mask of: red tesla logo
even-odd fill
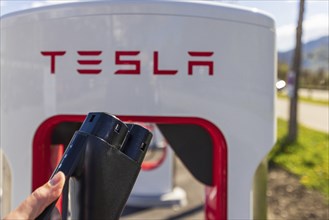
[[[116,68],[119,68],[113,74],[136,75],[141,75],[141,59],[137,57],[142,51],[115,51],[114,60]],[[78,67],[76,71],[80,74],[99,74],[103,71],[99,66],[102,62],[101,56],[103,51],[93,51],[77,51],[78,56],[77,63]],[[187,54],[186,64],[187,64],[187,75],[193,75],[193,71],[195,67],[199,67],[203,66],[206,67],[210,76],[214,75],[214,62],[208,59],[213,57],[214,52],[210,51],[188,51]],[[175,68],[171,69],[165,69],[161,68],[160,55],[158,51],[153,51],[153,75],[174,75],[178,73],[178,69]],[[46,57],[50,57],[50,73],[55,75],[58,62],[62,62],[61,58],[66,55],[66,51],[42,51],[41,54]]]

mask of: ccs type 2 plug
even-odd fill
[[[62,215],[62,219],[119,219],[125,205],[135,182],[140,171],[142,162],[144,158],[153,135],[145,128],[137,124],[126,124],[113,115],[101,112],[93,112],[88,114],[80,128],[73,136],[64,153],[63,157],[51,176],[51,179],[57,172],[62,171],[66,176],[65,187],[68,187],[69,199],[67,206],[62,208],[67,213]],[[55,201],[45,209],[37,219],[49,219],[51,213],[57,201]]]

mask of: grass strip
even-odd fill
[[[281,119],[278,119],[277,142],[275,146],[269,154],[269,160],[282,167],[294,174],[300,176],[300,182],[307,187],[318,190],[324,194],[329,203],[329,134],[304,127],[305,126],[299,126],[299,131],[298,140],[294,143],[288,145],[284,145],[287,132],[287,122]]]

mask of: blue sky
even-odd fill
[[[295,41],[295,29],[297,21],[299,0],[223,0],[223,2],[231,4],[256,8],[267,12],[273,16],[276,22],[277,34],[277,46],[279,51],[285,51],[294,47]],[[324,36],[329,35],[329,0],[306,0],[306,6],[304,24],[304,28],[303,41],[306,42]],[[15,11],[23,10],[28,8],[39,7],[47,5],[58,4],[69,2],[74,2],[85,1],[87,0],[40,0],[36,1],[32,0],[0,0],[1,14],[2,15]]]

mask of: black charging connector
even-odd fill
[[[54,171],[51,178],[58,172],[62,171],[66,177],[65,185],[67,185],[71,177],[74,177],[80,187],[74,191],[73,196],[80,199],[72,199],[71,203],[74,202],[70,207],[74,207],[78,210],[70,210],[71,216],[62,216],[63,220],[69,217],[72,219],[119,219],[119,218],[139,173],[140,169],[148,147],[152,138],[152,134],[148,130],[141,126],[136,124],[126,124],[114,116],[106,113],[96,112],[88,114],[79,130],[75,132],[59,164]],[[49,219],[51,212],[55,206],[56,200],[44,210],[44,212],[36,219]]]

